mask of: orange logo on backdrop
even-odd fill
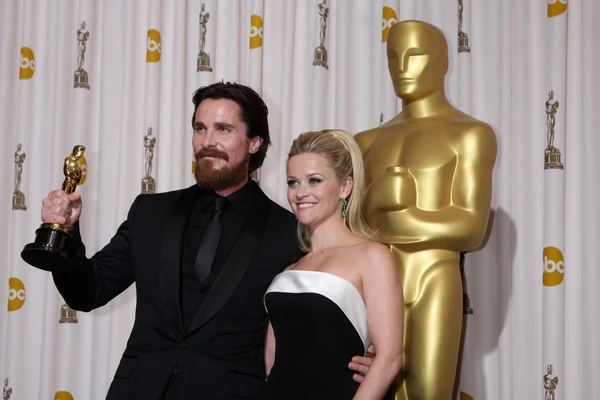
[[[560,15],[567,11],[567,0],[548,0],[547,16],[550,17],[555,17]]]
[[[20,279],[14,277],[10,277],[9,280],[8,306],[8,311],[10,312],[19,310],[24,304],[26,297],[26,292],[24,284]]]
[[[261,47],[263,43],[263,21],[262,17],[258,15],[252,14],[251,17],[250,40],[250,49],[253,49]]]
[[[384,6],[382,10],[382,43],[387,41],[389,30],[397,21],[397,15],[394,9],[390,8],[391,7]]]
[[[34,53],[32,49],[28,47],[22,47],[20,54],[20,62],[19,79],[31,79],[35,73],[36,63]]]
[[[161,36],[159,31],[154,29],[150,29],[147,33],[147,49],[146,58],[147,62],[159,62],[161,57]]]
[[[60,391],[55,393],[55,400],[74,400],[74,398],[69,392],[65,391]]]
[[[474,400],[474,398],[470,395],[465,392],[460,392],[460,400]]]
[[[543,275],[543,286],[557,286],[563,283],[565,267],[563,254],[558,248],[549,246],[544,248],[543,253],[544,270]]]

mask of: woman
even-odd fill
[[[362,155],[352,136],[344,131],[327,130],[301,134],[293,143],[288,156],[287,167],[288,201],[298,220],[298,237],[305,256],[276,277],[265,295],[265,303],[270,319],[265,348],[265,362],[267,370],[267,391],[269,399],[381,399],[402,366],[403,320],[403,293],[396,265],[388,248],[375,242],[360,213],[363,190],[363,173]],[[352,372],[347,367],[347,360],[356,354],[364,354],[370,342],[374,345],[377,355],[361,385],[352,380]]]

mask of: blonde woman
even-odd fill
[[[381,399],[402,366],[403,296],[398,270],[389,249],[373,240],[373,235],[361,217],[361,203],[364,183],[362,157],[359,149],[351,134],[338,130],[302,133],[293,143],[288,155],[287,168],[288,202],[298,221],[298,239],[305,256],[275,277],[265,295],[265,303],[270,319],[266,340],[265,359],[267,374],[267,398],[272,399],[328,399]],[[347,368],[348,360],[357,354],[364,354],[372,342],[377,355],[361,385],[352,379],[353,372]]]

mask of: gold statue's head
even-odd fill
[[[85,151],[85,146],[81,145],[77,145],[73,147],[72,155],[77,159],[78,159],[82,157]]]
[[[390,28],[387,43],[388,68],[392,79],[396,95],[405,100],[412,100],[424,97],[434,92],[444,90],[444,78],[448,68],[448,46],[444,35],[437,27],[422,21],[409,20],[398,22]]]

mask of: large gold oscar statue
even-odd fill
[[[444,78],[448,68],[447,42],[442,32],[432,25],[418,21],[402,21],[390,28],[387,44],[388,64],[396,95],[402,99],[402,112],[383,125],[355,135],[364,156],[367,187],[364,212],[366,222],[379,232],[382,242],[388,244],[398,265],[403,283],[405,302],[404,367],[394,386],[395,399],[447,400],[452,398],[461,333],[463,293],[459,265],[459,253],[477,248],[484,236],[489,218],[492,186],[492,170],[495,163],[497,148],[495,135],[490,126],[469,116],[453,107],[445,97]]]

